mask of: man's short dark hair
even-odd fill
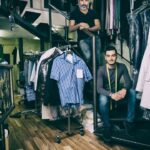
[[[115,47],[113,46],[108,46],[105,51],[105,55],[107,51],[109,51],[114,50],[117,55],[117,51]]]

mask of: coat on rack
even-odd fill
[[[140,70],[137,84],[136,89],[136,91],[142,92],[142,94],[140,106],[145,108],[150,109],[150,101],[149,96],[150,98],[150,91],[149,93],[150,89],[150,31],[149,29],[149,33],[147,45],[142,61],[141,67]]]

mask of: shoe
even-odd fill
[[[111,129],[109,128],[104,128],[103,134],[103,138],[104,142],[111,142]]]
[[[135,124],[132,122],[124,121],[124,125],[127,135],[132,136],[136,135],[135,134]]]

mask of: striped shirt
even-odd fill
[[[88,68],[83,60],[79,57],[73,53],[73,63],[69,62],[66,57],[66,53],[63,53],[63,54],[59,56],[56,58],[55,59],[53,63],[51,72],[50,77],[51,78],[58,81],[58,85],[61,102],[61,104],[63,107],[68,105],[69,104],[83,104],[83,93],[84,83],[92,79],[92,76]]]

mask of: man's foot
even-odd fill
[[[124,125],[126,132],[129,136],[134,136],[135,134],[135,124],[132,122],[124,121]]]
[[[104,128],[103,134],[103,138],[104,142],[111,142],[111,129],[109,128]]]

